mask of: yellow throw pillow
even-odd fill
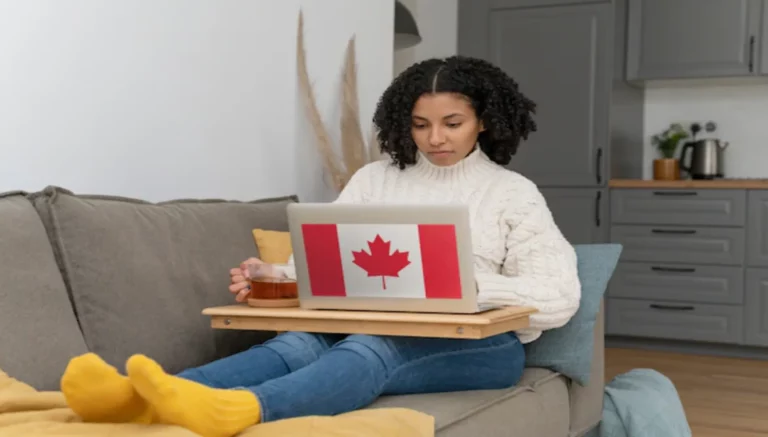
[[[257,229],[252,230],[254,240],[259,252],[259,258],[263,261],[269,263],[287,263],[292,253],[292,249],[290,236],[290,232],[276,231]]]

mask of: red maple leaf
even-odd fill
[[[399,272],[404,268],[410,264],[408,257],[409,252],[401,252],[397,249],[394,253],[390,254],[390,247],[391,241],[386,242],[377,234],[374,240],[367,242],[370,250],[370,254],[364,251],[351,251],[354,257],[353,262],[361,268],[366,271],[369,277],[382,276],[382,288],[386,290],[385,276],[399,277]]]

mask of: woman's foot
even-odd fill
[[[95,354],[88,353],[71,359],[61,379],[61,389],[70,408],[86,422],[113,423],[150,423],[152,418],[151,407],[134,389],[128,378],[122,375],[112,366],[108,364]]]
[[[160,422],[184,427],[204,437],[230,437],[259,422],[261,415],[261,408],[258,400],[252,392],[245,390],[214,389],[195,382],[167,374],[160,365],[143,355],[134,355],[128,361],[126,366],[128,375],[134,388],[153,408]]]

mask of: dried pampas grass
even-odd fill
[[[341,157],[337,156],[334,145],[320,114],[310,81],[307,67],[303,25],[303,14],[300,10],[298,24],[297,47],[297,63],[299,91],[304,102],[307,116],[315,134],[317,146],[326,170],[330,176],[335,190],[341,191],[355,172],[366,164],[380,158],[380,154],[375,130],[371,128],[370,139],[366,142],[361,129],[357,89],[357,70],[355,50],[355,37],[350,38],[347,46],[341,90],[340,145]]]

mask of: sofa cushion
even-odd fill
[[[408,408],[431,415],[435,418],[436,437],[460,437],[471,436],[494,437],[523,436],[550,437],[563,437],[569,434],[569,398],[567,382],[564,377],[545,369],[537,368],[526,368],[520,382],[513,388],[502,390],[489,390],[382,397],[368,408]]]
[[[526,366],[543,367],[559,372],[584,386],[589,383],[592,365],[594,342],[594,329],[596,320],[604,294],[618,262],[623,247],[618,244],[575,245],[578,262],[578,272],[582,289],[579,309],[567,324],[560,328],[545,331],[537,340],[526,345]]]
[[[250,232],[254,228],[287,230],[286,205],[298,199],[287,197],[249,202],[214,200],[180,200],[154,204],[138,200],[107,196],[81,196],[60,188],[50,187],[33,200],[46,221],[88,348],[100,355],[108,362],[121,368],[131,354],[142,353],[154,358],[170,372],[177,372],[188,367],[200,365],[247,348],[273,334],[244,331],[212,330],[209,319],[200,313],[205,307],[232,304],[234,298],[228,291],[230,269],[249,257],[259,255]]]
[[[58,390],[61,375],[71,357],[87,352],[86,346],[79,328],[64,284],[55,261],[52,249],[41,221],[32,205],[21,192],[0,194],[0,333],[0,369],[40,390]]]

